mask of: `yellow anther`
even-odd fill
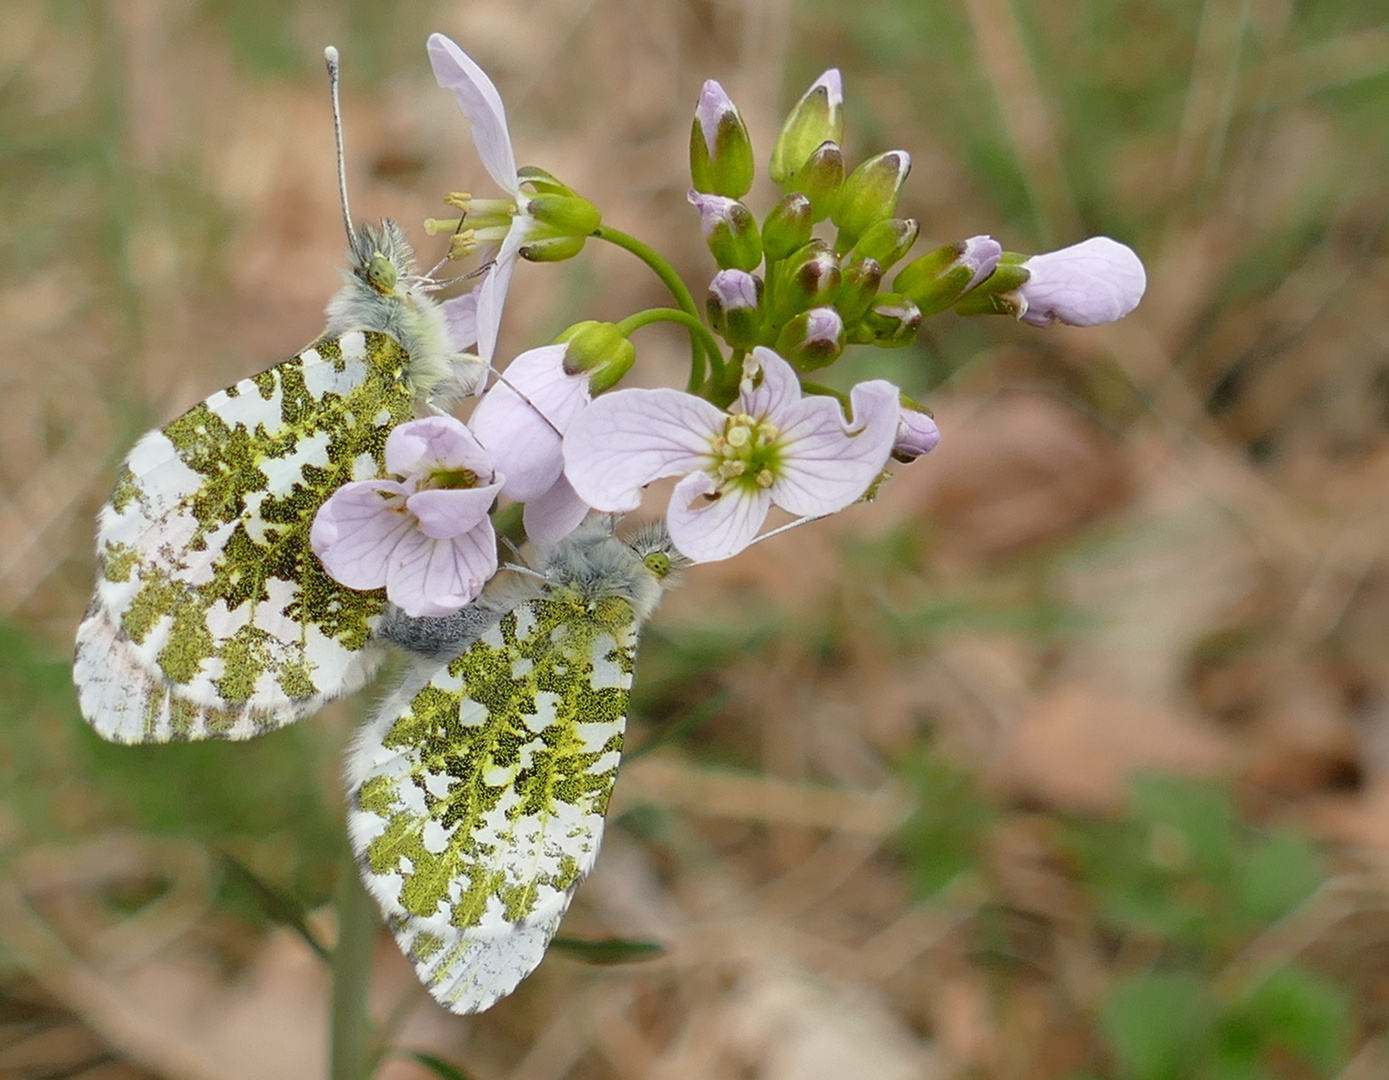
[[[455,233],[450,240],[448,256],[451,260],[463,259],[471,255],[477,246],[474,230],[468,229]]]
[[[746,468],[746,463],[741,461],[725,461],[719,465],[718,470],[719,475],[725,479],[730,479],[742,475]]]
[[[745,426],[735,424],[728,430],[726,438],[728,443],[732,448],[737,449],[747,445],[751,438],[751,432],[749,428]]]
[[[473,197],[468,192],[451,192],[446,195],[443,201],[447,205],[454,206],[467,214]]]
[[[767,469],[763,469],[755,476],[755,481],[759,487],[765,488],[769,488],[775,483],[775,478],[771,471]]]

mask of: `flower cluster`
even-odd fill
[[[347,483],[326,502],[313,525],[312,545],[330,576],[353,589],[381,588],[409,616],[449,614],[472,601],[498,566],[490,514],[497,496],[523,505],[524,533],[537,543],[558,543],[592,510],[621,513],[637,508],[646,484],[678,476],[665,516],[672,542],[694,562],[728,559],[755,541],[773,505],[803,520],[836,512],[873,493],[891,461],[909,462],[933,450],[941,435],[929,412],[883,379],[862,382],[844,394],[806,378],[832,365],[850,345],[897,348],[913,343],[925,318],[950,308],[959,315],[1009,314],[1028,324],[1089,326],[1121,318],[1135,308],[1145,289],[1144,267],[1129,247],[1103,236],[1032,257],[1007,251],[988,234],[938,245],[905,263],[921,232],[920,222],[897,212],[912,160],[904,149],[882,152],[850,168],[843,149],[843,95],[840,74],[832,68],[815,81],[787,116],[770,155],[769,173],[782,195],[761,218],[745,202],[756,170],[751,140],[739,110],[716,81],[703,84],[690,133],[690,204],[716,268],[701,313],[669,264],[639,241],[605,225],[595,206],[542,169],[517,166],[501,96],[481,68],[453,42],[436,33],[428,43],[433,72],[469,120],[478,157],[504,197],[448,196],[460,217],[425,223],[429,231],[451,234],[450,256],[486,255],[476,288],[442,304],[453,345],[491,365],[516,261],[549,262],[576,256],[590,237],[611,241],[647,262],[671,288],[678,307],[641,311],[618,323],[579,322],[556,341],[521,353],[502,371],[465,423],[437,415],[396,427],[385,448],[388,478]],[[636,360],[630,333],[654,321],[674,321],[691,333],[691,375],[686,389],[614,389]]]

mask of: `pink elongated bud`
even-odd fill
[[[738,200],[722,196],[705,194],[692,190],[688,194],[688,200],[700,214],[701,231],[712,254],[721,269],[753,270],[761,263],[763,251],[762,243],[755,218],[749,209]]]
[[[833,307],[823,306],[800,313],[783,327],[776,344],[776,352],[802,372],[808,372],[830,365],[842,353],[845,346],[845,327],[839,314]]]
[[[940,431],[930,412],[903,393],[901,397],[901,408],[892,457],[899,462],[908,463],[934,449],[940,441]]]
[[[1119,320],[1135,308],[1146,291],[1146,274],[1142,262],[1130,247],[1101,235],[1055,251],[1034,256],[1023,261],[1021,266],[1030,276],[1015,292],[1023,304],[1017,317],[1030,324],[1044,327],[1055,322],[1076,326],[1092,326]]]
[[[760,306],[764,283],[753,275],[741,270],[729,269],[718,272],[710,282],[706,300],[706,309],[711,327],[733,347],[739,349],[749,349],[757,340],[761,319]]]
[[[696,109],[691,133],[690,154],[692,185],[696,191],[739,199],[746,195],[752,184],[754,173],[754,163],[750,135],[735,105],[717,81],[709,80],[704,83]]]
[[[989,235],[979,235],[926,253],[905,266],[894,281],[894,289],[912,299],[924,316],[932,315],[950,306],[994,273],[1002,253],[1001,245]]]

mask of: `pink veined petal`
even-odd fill
[[[1027,306],[1020,320],[1039,326],[1048,326],[1054,321],[1076,326],[1092,326],[1121,319],[1137,306],[1146,289],[1146,273],[1141,261],[1131,248],[1108,237],[1098,236],[1065,248],[1031,257],[1022,264],[1033,276],[1017,290]]]
[[[414,530],[414,518],[405,510],[404,497],[408,490],[403,484],[385,480],[366,480],[344,483],[318,510],[310,530],[310,545],[331,578],[350,589],[373,589],[385,585],[390,557],[402,538]]]
[[[783,421],[779,419],[802,397],[799,379],[790,364],[769,348],[759,346],[753,349],[751,356],[760,369],[762,377],[760,384],[750,391],[740,394],[738,408],[749,415],[762,419],[767,419],[777,426],[782,426]]]
[[[466,293],[443,301],[440,305],[444,314],[451,350],[456,353],[469,352],[476,346],[478,339],[477,316],[478,298],[477,289],[472,289]]]
[[[428,51],[433,71],[440,86],[453,92],[461,110],[472,126],[472,138],[482,163],[495,182],[510,195],[518,195],[517,169],[501,96],[488,76],[461,48],[443,34],[434,33],[428,40]]]
[[[710,441],[722,432],[727,416],[722,410],[702,399],[671,389],[625,389],[602,395],[574,417],[566,432],[563,448],[566,476],[580,498],[596,509],[613,512],[627,512],[640,504],[640,489],[655,479],[701,469],[711,460]]]
[[[385,463],[388,472],[402,476],[438,465],[472,470],[485,482],[491,481],[494,470],[491,456],[465,424],[451,416],[432,416],[403,423],[393,429],[387,439],[385,449]]]
[[[667,513],[667,522],[672,542],[681,553],[695,562],[711,562],[726,559],[744,550],[753,540],[765,520],[772,501],[768,491],[733,487],[712,500],[707,498],[717,487],[717,482],[707,473],[695,471],[676,484]]]
[[[556,544],[563,539],[584,520],[590,508],[578,496],[562,474],[549,490],[526,502],[523,512],[523,522],[527,536],[534,542],[544,545]]]
[[[775,503],[795,515],[817,516],[835,512],[858,500],[885,466],[895,440],[900,411],[900,391],[882,379],[856,384],[850,395],[854,421],[848,429],[839,405],[827,397],[806,398],[795,408],[796,420],[782,429],[781,464],[770,494]]]
[[[495,352],[506,296],[519,251],[535,223],[533,219],[518,212],[494,257],[492,266],[474,292],[478,295],[476,314],[477,354],[490,364]]]
[[[495,534],[489,520],[484,520],[478,527],[461,536],[446,540],[431,539],[415,529],[404,537],[391,558],[386,580],[387,597],[412,617],[450,615],[476,599],[486,582],[497,570]]]
[[[561,435],[574,415],[589,402],[588,381],[585,375],[570,376],[561,367],[568,345],[560,344],[530,350],[517,357],[478,405],[468,422],[481,443],[489,449],[506,479],[505,495],[518,501],[527,501],[550,489],[562,472]]]
[[[406,507],[417,519],[419,531],[432,539],[448,539],[459,536],[475,528],[486,519],[493,502],[502,487],[499,482],[481,487],[465,489],[428,489],[416,492],[406,498]]]

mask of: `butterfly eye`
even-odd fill
[[[366,268],[366,278],[368,283],[378,292],[384,295],[389,295],[394,291],[397,280],[397,273],[394,265],[386,256],[378,251],[373,254]]]
[[[671,572],[671,559],[668,553],[660,551],[653,551],[644,556],[643,563],[647,570],[659,580],[665,578]]]

